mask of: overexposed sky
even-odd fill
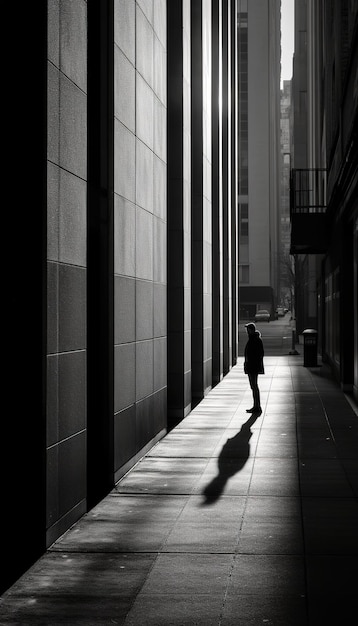
[[[290,80],[292,77],[292,58],[294,47],[294,0],[281,0],[281,87],[283,83],[283,80]]]

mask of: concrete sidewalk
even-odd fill
[[[304,369],[301,356],[265,357],[266,375],[259,378],[263,413],[258,418],[252,417],[245,410],[252,405],[251,393],[241,360],[191,413],[138,463],[105,499],[76,524],[1,598],[0,624],[83,625],[168,626],[173,625],[272,626],[347,626],[354,623],[358,612],[358,420],[355,408],[322,368]]]

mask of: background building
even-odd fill
[[[311,176],[307,173],[314,167],[309,165],[309,147],[312,140],[310,133],[309,111],[307,102],[308,94],[308,64],[307,41],[307,14],[304,2],[295,2],[295,45],[293,65],[292,95],[293,111],[293,123],[292,154],[291,163],[292,167],[302,172],[303,179]],[[317,322],[316,257],[304,254],[305,250],[296,246],[292,251],[296,253],[295,262],[295,277],[296,291],[295,312],[297,320],[296,327],[299,335],[306,328],[317,328]],[[305,206],[309,200],[301,194],[301,201]],[[311,181],[307,179],[307,187],[310,186]],[[309,211],[306,205],[305,210]],[[307,225],[308,230],[312,229]]]
[[[24,189],[24,198],[7,215],[7,231],[16,235],[17,249],[9,268],[8,364],[5,388],[11,409],[6,432],[7,461],[6,509],[11,511],[6,524],[7,542],[16,546],[17,527],[13,520],[22,520],[23,560],[9,558],[3,565],[7,585],[23,572],[47,547],[105,495],[122,475],[236,363],[237,345],[238,273],[236,126],[237,25],[235,0],[171,1],[107,0],[100,2],[55,0],[38,2],[32,11],[24,9],[22,24],[32,24],[20,36],[22,58],[30,70],[21,76],[14,67],[11,79],[13,107],[9,115],[13,132],[12,189]],[[19,161],[18,146],[24,147],[24,158]]]
[[[238,68],[239,94],[238,103],[239,137],[238,149],[239,173],[240,260],[239,267],[240,291],[240,318],[252,318],[258,308],[268,309],[272,314],[276,306],[279,270],[279,246],[278,239],[279,227],[280,134],[280,3],[263,0],[238,0],[238,46],[239,64]]]
[[[358,69],[357,2],[330,0],[324,3],[295,0],[295,45],[293,87],[294,114],[292,198],[291,216],[292,220],[291,252],[296,255],[297,309],[297,325],[300,333],[304,328],[311,327],[318,329],[320,348],[323,359],[329,363],[343,389],[357,396],[358,382],[357,224],[358,216],[358,93],[357,89]]]
[[[279,264],[279,280],[278,299],[279,303],[292,311],[292,306],[294,306],[294,261],[290,254],[291,234],[290,205],[290,179],[292,147],[292,113],[291,80],[284,80],[281,92],[281,166],[280,207],[279,250],[278,254]]]

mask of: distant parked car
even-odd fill
[[[255,322],[265,321],[268,322],[270,321],[270,313],[266,310],[258,310],[255,315]]]
[[[285,315],[285,311],[283,307],[278,307],[277,309],[277,313],[278,317],[283,317]]]

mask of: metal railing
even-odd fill
[[[325,213],[327,206],[327,169],[294,169],[291,170],[290,181],[290,209],[291,215],[302,213]]]

